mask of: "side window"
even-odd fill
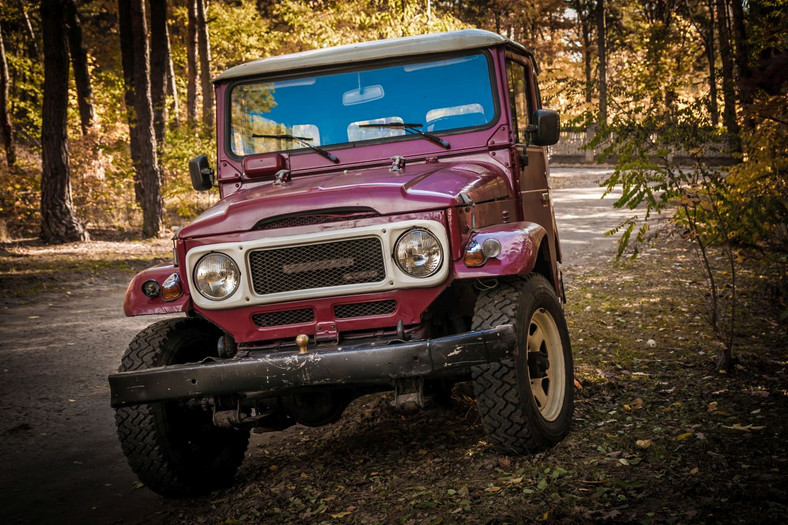
[[[520,143],[524,143],[526,138],[526,129],[529,124],[530,107],[528,92],[528,72],[526,68],[522,63],[511,60],[507,60],[507,75],[509,96],[512,113],[511,118],[514,129],[516,142]]]

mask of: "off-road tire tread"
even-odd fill
[[[472,375],[477,405],[483,427],[490,443],[497,452],[510,455],[532,454],[550,447],[553,443],[546,440],[533,431],[522,409],[518,384],[516,366],[513,358],[472,368]],[[545,279],[540,274],[529,274],[513,280],[501,281],[496,288],[483,291],[478,297],[472,324],[474,330],[490,328],[511,323],[516,325],[518,298],[522,293],[527,293],[533,279]]]
[[[176,460],[177,454],[161,429],[166,427],[165,417],[159,404],[145,404],[116,409],[115,420],[121,447],[131,467],[142,483],[159,494],[177,497],[196,495],[229,483],[243,460],[248,443],[249,432],[244,430],[230,431],[236,433],[226,444],[226,454],[221,468],[202,479],[186,472]],[[119,371],[140,370],[170,364],[161,352],[167,342],[176,332],[201,329],[202,320],[187,318],[179,318],[160,321],[146,328],[135,337],[124,354]]]

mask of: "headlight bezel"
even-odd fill
[[[416,227],[408,230],[400,234],[394,244],[393,249],[392,257],[397,267],[401,272],[409,277],[419,279],[426,279],[434,276],[439,273],[444,263],[445,258],[444,247],[439,238],[433,232],[426,228]],[[408,236],[418,235],[422,235],[431,240],[437,248],[437,263],[426,273],[422,274],[409,270],[400,258],[400,248],[404,242],[409,242]],[[417,267],[430,266],[426,264],[418,264]]]
[[[211,251],[201,256],[195,265],[192,271],[192,279],[195,288],[200,295],[206,299],[215,302],[219,302],[224,301],[232,297],[238,290],[241,286],[242,275],[238,263],[231,256],[219,251]],[[201,281],[199,274],[204,264],[208,264],[209,258],[222,258],[222,260],[228,262],[235,275],[235,283],[230,292],[220,296],[216,295],[212,295],[204,289],[204,281]]]

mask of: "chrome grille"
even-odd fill
[[[334,314],[337,319],[351,318],[390,314],[396,310],[397,304],[395,300],[386,300],[382,301],[336,305],[334,307]]]
[[[309,308],[300,309],[272,312],[260,313],[252,315],[252,319],[255,325],[262,327],[268,327],[288,325],[308,323],[313,322],[315,318],[313,309]]]
[[[385,279],[385,268],[381,241],[374,237],[315,244],[286,248],[275,248],[253,251],[248,254],[254,292],[259,295],[363,283],[376,283]]]

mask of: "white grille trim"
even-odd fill
[[[218,310],[299,300],[400,289],[430,287],[440,284],[448,277],[451,260],[448,237],[445,227],[437,221],[412,220],[400,222],[298,235],[258,239],[253,241],[216,244],[196,247],[186,254],[185,266],[188,271],[187,277],[192,299],[196,305],[207,310]],[[263,296],[257,295],[253,290],[247,253],[258,249],[285,248],[326,242],[356,239],[363,237],[379,237],[383,248],[386,278],[378,283],[364,283],[270,294]],[[439,240],[443,249],[443,261],[440,270],[430,277],[421,279],[407,275],[398,268],[393,259],[394,246],[398,238],[405,232],[413,228],[427,229]],[[194,268],[201,257],[212,252],[221,252],[233,258],[241,272],[241,282],[233,295],[223,301],[213,301],[205,298],[197,292],[193,279]]]

